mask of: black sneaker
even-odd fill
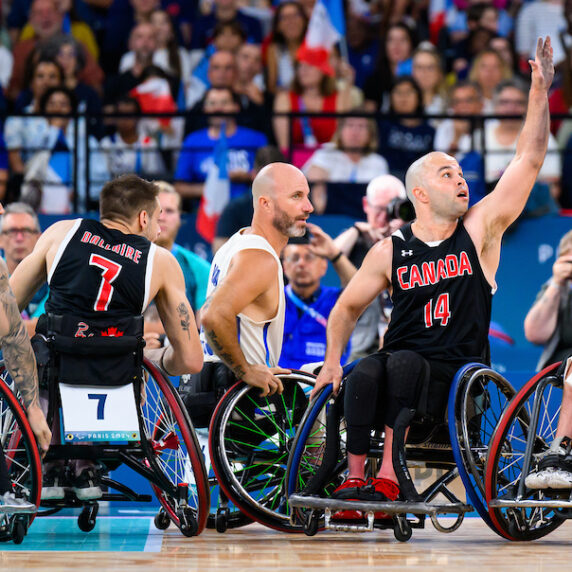
[[[77,498],[83,501],[96,500],[102,497],[102,491],[100,487],[99,474],[92,468],[85,468],[74,480],[72,488]]]
[[[57,466],[51,468],[44,473],[42,483],[41,500],[45,501],[54,500],[59,500],[64,499],[65,495],[64,482],[65,484],[65,468],[62,466]]]

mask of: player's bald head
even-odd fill
[[[301,181],[307,182],[305,176],[299,169],[288,163],[275,162],[267,165],[261,169],[254,179],[252,187],[253,202],[255,210],[260,197],[265,196],[272,199],[276,199],[276,194],[279,189],[290,186],[294,183]]]
[[[405,184],[407,196],[412,203],[415,203],[415,198],[412,192],[414,188],[425,186],[425,179],[428,169],[437,161],[450,160],[454,160],[454,158],[444,152],[434,151],[424,155],[415,161],[408,169],[405,178]]]

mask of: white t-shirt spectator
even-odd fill
[[[320,149],[315,152],[303,166],[303,172],[307,173],[311,166],[316,166],[328,172],[328,181],[333,182],[345,182],[368,183],[375,177],[389,172],[388,164],[385,158],[380,155],[375,153],[371,153],[362,157],[357,163],[353,162],[346,153],[336,148],[333,143],[327,143]]]

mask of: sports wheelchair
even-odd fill
[[[458,371],[451,385],[448,402],[447,420],[436,420],[421,411],[403,409],[396,420],[392,452],[393,462],[401,489],[401,498],[395,502],[347,501],[329,498],[332,492],[342,483],[347,472],[346,431],[343,409],[344,380],[338,396],[333,395],[331,386],[324,387],[311,403],[303,418],[291,448],[286,473],[286,485],[292,526],[300,528],[309,536],[325,528],[348,531],[370,531],[376,528],[392,528],[397,541],[408,541],[411,537],[413,528],[423,528],[428,515],[434,527],[441,532],[452,532],[459,527],[471,506],[459,500],[450,486],[457,476],[461,477],[469,501],[489,526],[497,532],[489,517],[484,499],[484,475],[487,447],[501,412],[515,392],[509,382],[486,366],[472,362]],[[370,477],[375,475],[383,454],[383,437],[380,432],[372,431],[366,471]],[[423,467],[442,470],[443,474],[418,494],[409,471],[410,467]],[[339,510],[361,510],[367,517],[357,522],[333,520],[332,515]],[[456,518],[451,526],[444,525],[443,515],[452,515]],[[392,518],[377,518],[376,513],[383,512]],[[405,430],[408,425],[410,430],[405,446]]]
[[[46,315],[38,325],[38,333],[32,341],[40,373],[41,386],[47,386],[49,398],[48,421],[60,443],[51,445],[43,462],[61,465],[63,472],[71,470],[70,461],[86,460],[103,467],[104,474],[101,478],[103,496],[98,500],[80,501],[70,490],[66,490],[64,499],[42,501],[42,514],[51,514],[67,507],[82,507],[78,522],[80,529],[87,532],[94,528],[99,508],[99,501],[126,501],[151,502],[151,495],[134,491],[131,487],[112,478],[108,474],[124,464],[143,477],[151,486],[163,509],[154,520],[158,529],[166,529],[172,521],[186,537],[199,534],[205,527],[209,508],[209,490],[204,462],[192,424],[178,394],[169,381],[154,363],[143,358],[142,317],[120,319],[112,327],[95,321],[88,322],[71,316]]]
[[[490,519],[505,538],[518,541],[534,540],[547,535],[572,516],[572,495],[570,490],[533,490],[525,487],[525,478],[542,457],[555,437],[562,399],[563,376],[559,368],[560,362],[547,367],[529,380],[507,405],[491,438],[486,467],[485,489]]]
[[[218,403],[211,419],[209,433],[209,449],[210,461],[214,470],[214,477],[211,481],[211,491],[217,495],[208,523],[222,533],[228,528],[242,526],[254,520],[274,529],[286,532],[301,532],[301,527],[291,522],[289,516],[290,509],[286,498],[285,477],[288,458],[296,432],[309,402],[309,394],[314,385],[315,376],[309,372],[293,370],[291,374],[278,374],[284,388],[283,394],[260,397],[260,389],[239,381],[231,386]]]
[[[24,500],[38,507],[40,502],[41,480],[41,467],[40,456],[34,436],[27,419],[25,411],[18,397],[8,372],[3,363],[0,363],[0,441],[13,493],[16,497]],[[23,541],[28,529],[35,517],[35,512],[26,514],[9,511],[3,511],[0,506],[0,541],[12,541],[18,545]]]

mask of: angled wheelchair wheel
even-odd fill
[[[294,371],[290,374],[279,375],[284,387],[283,394],[260,397],[260,390],[239,382],[230,388],[218,404],[212,417],[209,434],[209,451],[216,478],[224,494],[244,515],[269,527],[286,532],[301,531],[301,527],[291,525],[289,521],[289,508],[286,497],[285,475],[288,456],[297,429],[309,401],[308,395],[314,384],[315,376],[301,371]]]
[[[13,382],[4,366],[0,366],[0,439],[12,487],[12,491],[17,497],[22,498],[39,508],[41,492],[41,462],[38,447],[24,409],[19,400],[13,392]],[[26,515],[28,527],[34,518],[34,514]],[[11,517],[3,516],[0,520],[0,529],[7,523],[2,522]]]
[[[488,448],[495,428],[506,406],[515,393],[514,388],[504,377],[484,365],[472,363],[466,365],[457,372],[450,390],[448,406],[449,432],[454,458],[469,501],[481,517],[494,532],[501,533],[490,519],[485,499],[485,468]]]
[[[192,424],[178,394],[170,382],[152,362],[144,360],[144,369],[146,373],[140,408],[140,415],[142,432],[145,437],[142,441],[148,464],[157,477],[152,487],[165,512],[185,536],[192,536],[198,534],[205,528],[209,511],[209,486],[203,456]]]
[[[499,422],[491,441],[486,468],[485,492],[491,520],[505,538],[512,540],[535,540],[548,534],[564,522],[555,506],[559,498],[557,491],[531,490],[524,485],[524,477],[548,448],[555,436],[562,398],[562,378],[554,375],[559,364],[549,366],[528,381],[509,404]],[[563,491],[565,501],[569,498],[570,491]]]

